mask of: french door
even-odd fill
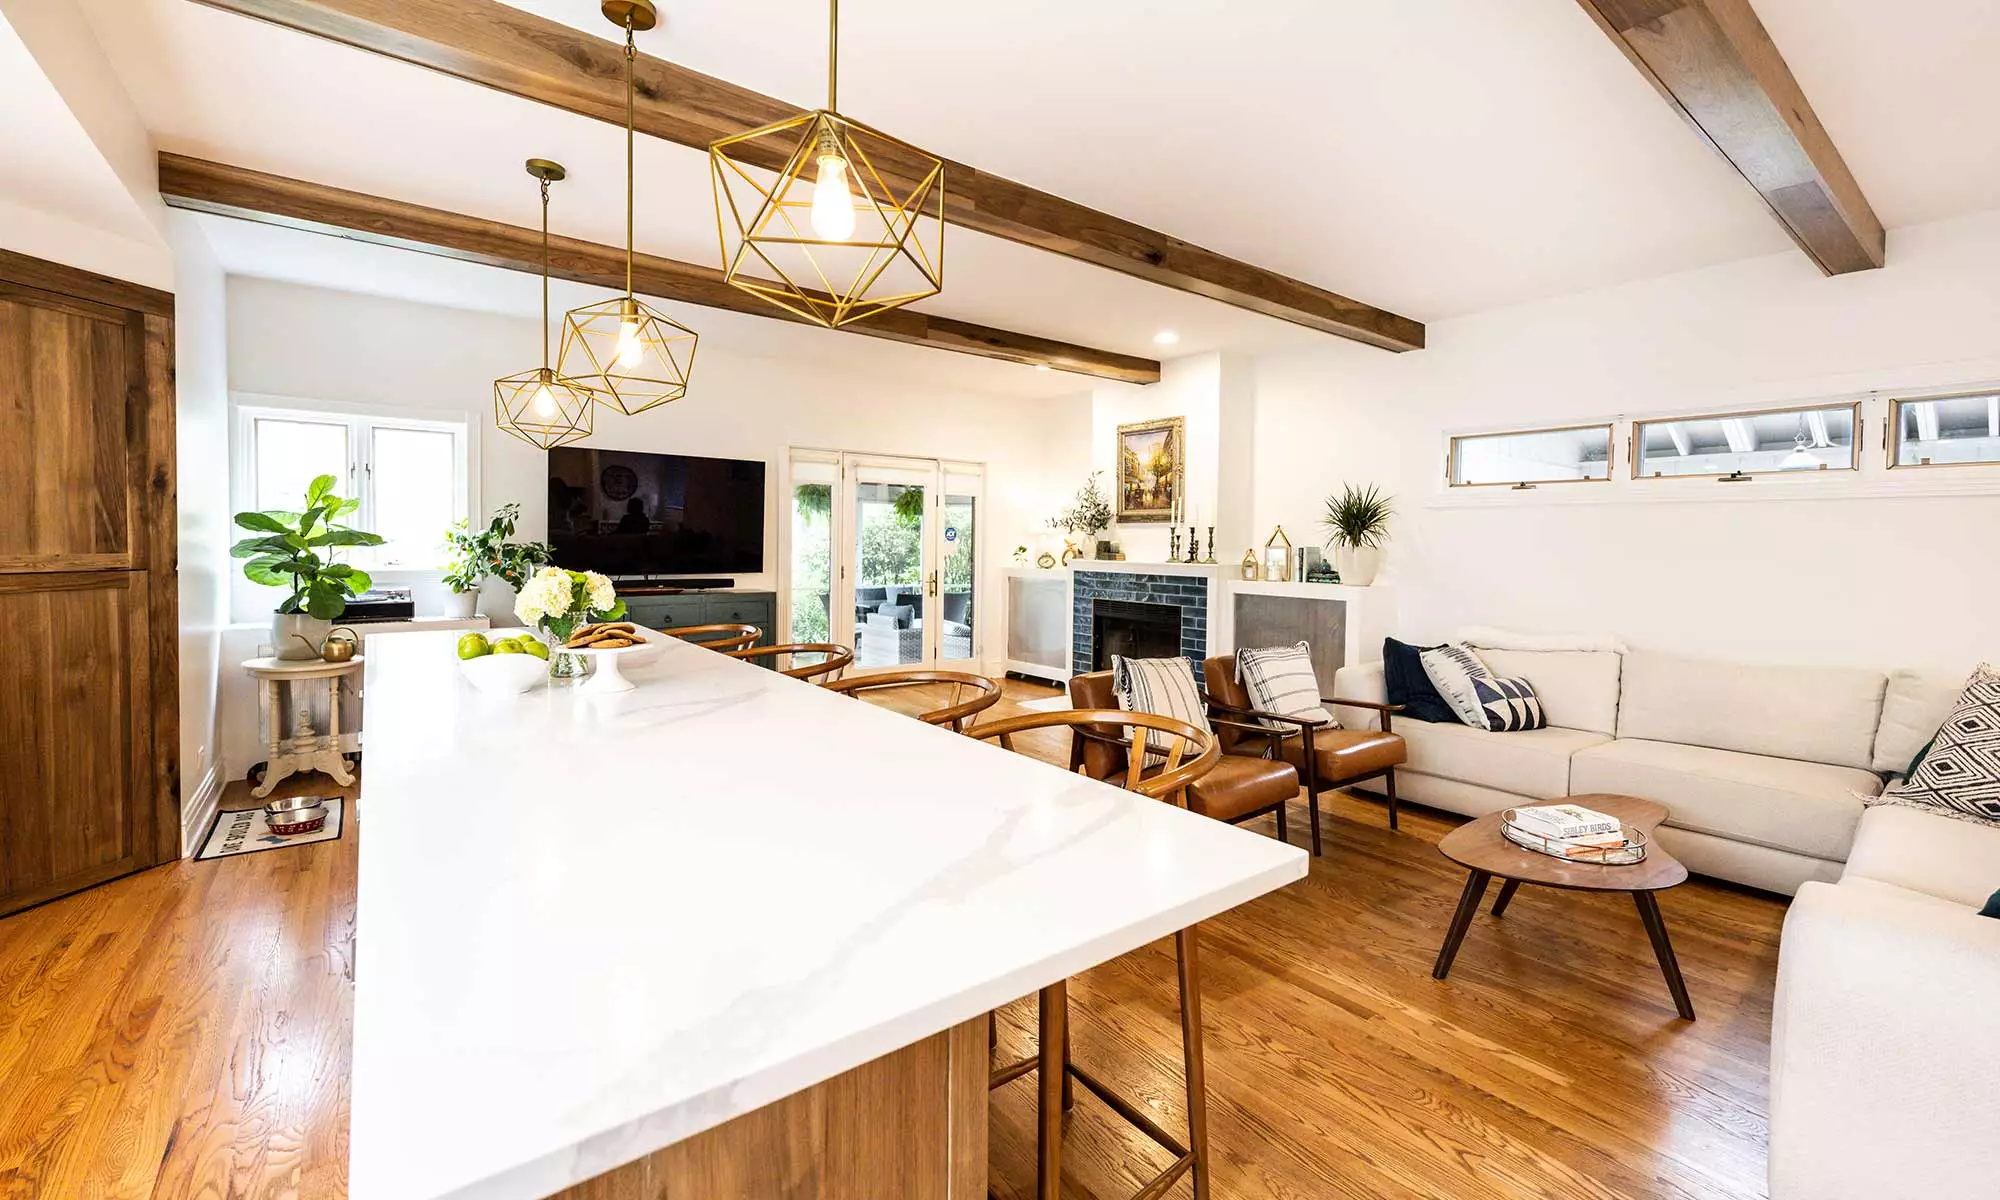
[[[933,459],[826,451],[793,450],[790,467],[790,537],[784,558],[787,574],[787,641],[832,641],[854,647],[856,671],[977,663],[981,656],[979,538],[985,472],[981,465]]]

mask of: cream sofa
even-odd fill
[[[1665,804],[1672,815],[1657,833],[1661,844],[1695,872],[1789,895],[1807,881],[1840,879],[1868,796],[1879,794],[1885,774],[1904,769],[1945,717],[1965,677],[1851,669],[1738,665],[1637,650],[1480,650],[1481,657],[1500,675],[1527,677],[1545,707],[1549,728],[1497,734],[1455,723],[1430,723],[1399,717],[1393,727],[1408,742],[1408,761],[1396,777],[1400,798],[1474,817],[1531,800],[1604,792],[1642,796]],[[1386,700],[1380,663],[1339,670],[1334,694],[1359,700]],[[1349,727],[1373,727],[1378,719],[1364,709],[1337,709],[1335,715]]]
[[[1805,883],[1791,904],[1782,933],[1772,1039],[1770,1193],[1772,1200],[1984,1200],[2000,1193],[2000,1043],[1994,1034],[1994,999],[2000,996],[2000,922],[1977,912],[2000,885],[2000,829],[1898,807],[1875,807],[1862,816],[1839,884]]]

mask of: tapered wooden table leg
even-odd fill
[[[1198,926],[1191,926],[1176,934],[1189,1130],[1189,1149],[1192,1155],[1193,1191],[1195,1200],[1210,1200],[1208,1144],[1206,1121],[1205,1076],[1202,1036],[1199,966],[1197,944]]]
[[[1492,916],[1499,917],[1503,915],[1520,886],[1520,880],[1509,878],[1503,880],[1502,886],[1491,910]]]
[[[1038,1088],[1037,1177],[1037,1200],[1060,1200],[1061,1180],[1061,1148],[1064,1116],[1063,1093],[1066,1079],[1067,1019],[1066,984],[1064,979],[1041,990],[1038,1001],[1039,1035],[1037,1079]]]
[[[1478,869],[1471,869],[1460,901],[1434,966],[1433,977],[1441,981],[1446,978],[1471,922],[1477,912],[1491,877],[1491,873]]]
[[[1673,950],[1655,894],[1650,891],[1638,891],[1633,894],[1639,914],[1651,940],[1679,1016],[1690,1021],[1696,1019],[1690,996]]]

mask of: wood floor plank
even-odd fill
[[[1428,972],[1464,877],[1434,846],[1459,820],[1409,805],[1392,833],[1378,801],[1341,796],[1325,812],[1328,851],[1304,880],[1204,925],[1204,1000],[1215,1195],[1239,1200],[1416,1199],[1733,1200],[1764,1195],[1768,1036],[1782,901],[1698,880],[1661,898],[1701,1019],[1677,1021],[1638,918],[1625,898],[1524,890],[1503,920],[1480,915],[1447,982]],[[342,840],[148,871],[0,921],[0,1200],[340,1200],[345,1197],[355,920],[360,814],[352,804]],[[1071,982],[1076,1058],[1175,1130],[1185,1123],[1172,944],[1162,940]],[[1064,1195],[1072,1200],[1121,1200],[1168,1161],[1164,1153],[1082,1089],[1066,1135]],[[1034,1194],[1032,1077],[993,1094],[992,1195],[1007,1200]],[[999,1014],[1003,1057],[1033,1048],[1032,999]],[[941,699],[914,688],[869,700],[914,713]],[[1022,749],[1064,762],[1065,734],[1021,737]],[[992,720],[1047,690],[1011,682]],[[1291,809],[1295,839],[1304,842],[1305,806]]]

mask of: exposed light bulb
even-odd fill
[[[847,241],[852,237],[856,224],[854,200],[847,182],[848,163],[833,145],[822,145],[818,159],[819,169],[814,187],[811,205],[811,226],[821,238],[831,241]]]
[[[532,402],[532,411],[538,418],[549,419],[555,417],[558,411],[558,406],[555,398],[547,383],[542,383],[537,389]]]
[[[628,317],[621,322],[619,331],[616,354],[619,365],[628,368],[638,367],[644,359],[644,344],[640,336],[640,326],[636,318]]]

